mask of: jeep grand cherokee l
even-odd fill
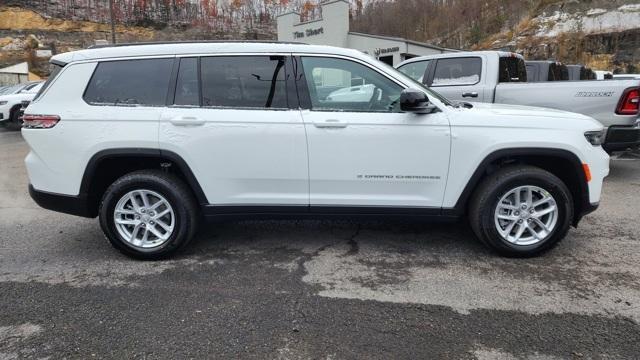
[[[278,43],[221,42],[129,45],[87,49],[54,56],[51,61],[58,69],[26,111],[22,133],[31,149],[26,159],[32,198],[44,208],[86,217],[98,217],[104,233],[113,246],[129,256],[147,259],[166,257],[190,242],[201,219],[255,218],[376,217],[416,218],[425,220],[467,217],[478,239],[505,256],[532,256],[553,247],[583,215],[597,208],[604,176],[608,174],[608,155],[601,149],[603,126],[587,116],[561,111],[529,107],[482,104],[453,104],[408,77],[358,51],[333,47]],[[357,84],[372,88],[370,97],[332,100],[329,95]]]

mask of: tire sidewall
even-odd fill
[[[503,182],[494,188],[489,197],[486,206],[483,210],[481,215],[482,227],[485,233],[486,239],[492,243],[497,249],[515,256],[531,256],[550,248],[567,234],[573,214],[573,201],[570,193],[559,179],[539,174],[529,174],[525,176],[516,176]],[[499,201],[507,192],[520,186],[536,186],[549,192],[553,197],[558,208],[558,219],[555,227],[550,234],[543,241],[529,245],[516,245],[509,242],[500,235],[497,230],[494,217],[495,211]]]
[[[140,180],[129,181],[121,183],[116,182],[107,191],[103,199],[100,214],[100,223],[103,230],[112,244],[117,248],[135,257],[144,258],[152,258],[161,257],[165,254],[169,254],[181,246],[188,235],[188,223],[187,219],[189,215],[187,210],[168,184],[150,179],[138,179]],[[169,239],[162,244],[155,247],[146,249],[133,246],[121,237],[115,226],[114,215],[115,208],[118,202],[124,195],[133,190],[151,190],[163,196],[170,204],[173,209],[175,218],[175,223],[174,230]]]

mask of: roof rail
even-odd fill
[[[254,43],[277,44],[306,45],[306,43],[296,42],[288,42],[268,40],[192,40],[190,41],[163,41],[153,42],[155,41],[147,42],[121,43],[101,45],[92,45],[87,48],[89,49],[93,49],[115,47],[129,46],[152,45],[184,44],[214,43]]]

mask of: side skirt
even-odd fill
[[[419,207],[396,207],[374,206],[332,206],[284,205],[207,205],[202,207],[202,212],[205,218],[212,221],[239,220],[282,220],[305,219],[326,219],[337,220],[350,219],[373,220],[408,220],[438,222],[455,222],[461,218],[457,215],[445,214],[441,208]]]

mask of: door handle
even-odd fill
[[[478,96],[478,92],[464,92],[466,93],[462,93],[462,97],[468,97],[477,98]]]
[[[335,119],[325,119],[327,120],[318,121],[314,121],[313,123],[315,127],[320,128],[344,128],[348,126],[348,124],[346,121]]]
[[[178,117],[174,117],[169,120],[170,123],[176,126],[196,126],[205,124],[205,120],[197,118],[198,117],[192,116],[176,116]]]

